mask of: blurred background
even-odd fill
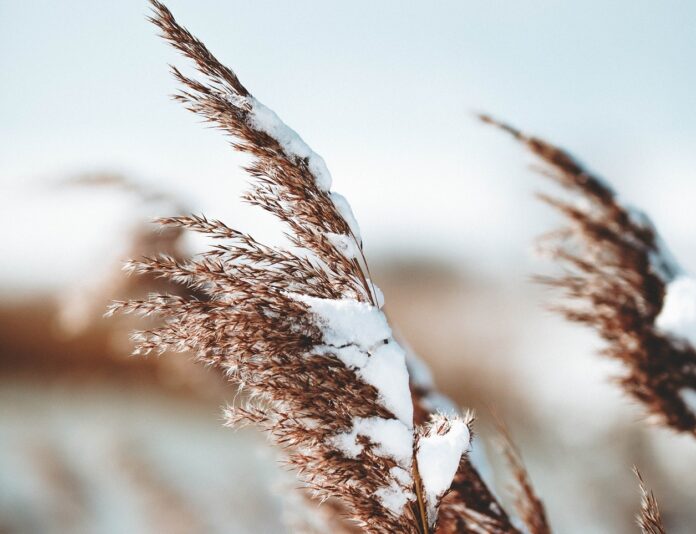
[[[169,0],[168,6],[241,80],[328,161],[336,189],[348,198],[359,221],[374,276],[386,295],[386,308],[399,332],[432,367],[438,385],[461,405],[478,410],[477,433],[490,439],[489,410],[493,406],[510,426],[557,533],[632,533],[640,496],[630,468],[637,464],[658,496],[669,533],[693,533],[696,522],[696,443],[644,424],[644,416],[610,381],[621,369],[597,356],[601,344],[591,333],[562,322],[544,308],[554,297],[530,281],[531,275],[549,272],[549,264],[533,255],[533,238],[558,222],[531,194],[551,187],[528,168],[531,159],[505,136],[478,123],[472,113],[483,110],[567,148],[615,185],[627,201],[647,210],[684,267],[696,266],[694,198],[696,191],[696,4],[688,1],[425,1],[275,2],[260,0]],[[189,236],[156,231],[148,222],[153,217],[183,212],[204,213],[273,243],[279,228],[238,200],[247,180],[225,139],[167,97],[176,89],[166,64],[184,64],[146,21],[146,1],[99,2],[80,0],[15,2],[0,0],[0,343],[0,533],[286,532],[287,505],[280,497],[293,482],[275,463],[274,453],[258,433],[221,428],[221,409],[237,392],[214,372],[192,364],[186,355],[129,357],[131,320],[101,318],[107,302],[157,289],[157,281],[127,279],[119,270],[124,258],[161,251],[186,256],[205,245]],[[505,472],[489,439],[487,476],[508,503]]]

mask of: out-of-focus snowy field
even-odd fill
[[[143,359],[122,355],[123,340],[94,341],[97,336],[121,338],[125,333],[100,327],[86,336],[68,339],[56,334],[46,310],[33,317],[25,307],[10,318],[3,314],[0,351],[3,356],[0,389],[0,509],[2,532],[286,532],[284,504],[293,485],[263,437],[252,429],[234,431],[221,426],[221,406],[234,400],[236,389],[226,387],[210,372],[197,376],[181,354]],[[635,532],[633,518],[638,506],[638,488],[630,469],[638,465],[658,496],[670,533],[689,533],[696,520],[696,512],[690,504],[696,489],[690,466],[696,465],[696,448],[691,441],[645,425],[640,413],[608,380],[618,369],[594,355],[599,342],[544,311],[541,302],[550,295],[531,286],[520,289],[501,286],[504,282],[463,274],[447,264],[393,256],[375,263],[376,277],[385,293],[388,311],[403,337],[431,364],[438,384],[461,405],[477,409],[477,463],[486,457],[491,465],[482,469],[503,499],[507,499],[505,466],[500,462],[490,427],[490,408],[494,408],[509,424],[556,530],[571,533]],[[56,362],[36,352],[54,344]],[[79,357],[67,352],[85,350]]]
[[[3,380],[0,392],[0,533],[182,533],[283,532],[279,494],[274,488],[281,485],[273,455],[260,435],[248,431],[235,432],[221,428],[215,405],[199,406],[152,392],[102,386],[63,384],[41,385]]]

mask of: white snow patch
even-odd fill
[[[434,390],[435,386],[433,377],[429,367],[408,345],[405,345],[406,355],[406,363],[410,378],[412,384],[426,392],[425,396],[421,398],[421,403],[425,409],[432,413],[437,413],[453,417],[459,415],[459,411],[457,407],[449,398]]]
[[[367,437],[374,445],[373,451],[379,456],[391,458],[404,468],[410,467],[412,459],[413,437],[413,431],[400,421],[395,419],[384,419],[377,417],[353,419],[353,426],[350,432],[339,434],[334,437],[334,443],[348,458],[356,458],[363,450],[363,445],[357,442],[357,436]]]
[[[405,505],[415,497],[409,489],[412,483],[410,472],[413,454],[413,431],[398,420],[374,417],[372,418],[355,418],[350,432],[340,434],[334,437],[334,445],[350,458],[356,458],[364,449],[363,445],[357,442],[358,436],[364,436],[374,445],[373,452],[382,457],[388,457],[396,461],[398,465],[391,468],[389,472],[392,478],[389,485],[378,489],[375,494],[385,507],[397,516],[402,514]]]
[[[650,264],[654,273],[667,283],[676,277],[681,271],[675,259],[660,236],[657,232],[653,223],[646,213],[639,209],[624,203],[624,206],[632,223],[642,228],[652,231],[655,236],[655,250],[650,251],[649,256]]]
[[[354,215],[351,207],[346,198],[342,195],[336,192],[331,192],[330,196],[337,210],[346,222],[351,230],[356,239],[360,242],[362,240],[360,230],[360,228]]]
[[[405,362],[405,352],[395,341],[391,340],[386,344],[379,346],[371,355],[363,368],[358,371],[359,376],[377,389],[382,404],[393,413],[396,417],[410,428],[413,420],[413,404],[409,384],[409,377]]]
[[[252,126],[264,132],[278,141],[286,155],[296,157],[300,159],[307,159],[309,169],[315,179],[317,186],[324,191],[330,191],[332,179],[324,160],[309,147],[299,135],[282,121],[276,113],[252,97],[248,97],[246,101],[250,104],[249,120]]]
[[[348,366],[354,369],[360,378],[377,389],[379,401],[389,410],[408,428],[413,427],[413,406],[404,351],[394,340],[384,313],[377,307],[351,299],[326,299],[291,293],[292,297],[308,305],[312,313],[317,317],[325,345],[317,348],[322,354],[333,350],[338,358]]]
[[[400,484],[404,486],[408,486],[412,483],[412,479],[411,475],[409,471],[399,466],[395,466],[390,469],[390,475]]]
[[[425,490],[429,519],[432,525],[436,518],[436,509],[439,499],[449,488],[456,473],[461,457],[468,449],[470,442],[470,434],[467,424],[459,418],[449,420],[449,430],[443,435],[438,434],[435,427],[432,427],[429,434],[421,437],[418,442],[418,450],[417,454],[418,470]]]
[[[353,237],[345,234],[327,233],[325,235],[329,242],[344,256],[349,259],[354,259],[360,257],[360,250]]]
[[[406,362],[410,377],[414,385],[425,390],[429,390],[434,388],[434,382],[432,374],[428,366],[407,344],[406,347]]]
[[[325,299],[298,294],[291,294],[292,297],[308,305],[313,313],[318,316],[326,344],[339,347],[351,344],[356,345],[367,352],[379,343],[383,343],[391,338],[392,332],[383,313],[377,308],[365,303],[350,299]]]
[[[378,489],[375,493],[385,507],[397,516],[401,515],[406,504],[414,497],[413,493],[401,487],[396,481],[392,481],[389,486]]]
[[[624,202],[619,201],[624,207],[631,223],[641,228],[642,228],[654,231],[655,230],[654,225],[648,215],[642,210],[636,207]]]
[[[380,288],[376,285],[370,280],[368,280],[369,283],[372,288],[377,302],[377,306],[381,309],[384,307],[385,299],[384,300],[384,295]]]
[[[413,428],[413,404],[404,350],[394,340],[386,317],[379,308],[366,303],[350,299],[325,299],[292,293],[290,297],[305,303],[317,318],[323,335],[325,345],[318,348],[324,353],[334,349],[336,356],[348,366],[356,370],[356,374],[366,382],[376,388],[381,403],[409,428]],[[365,354],[366,358],[362,358],[351,346]]]
[[[682,275],[671,281],[667,286],[662,309],[655,322],[655,326],[667,334],[687,341],[696,348],[696,279]]]
[[[689,410],[696,416],[696,390],[692,388],[681,388],[679,393],[683,401],[686,405]]]

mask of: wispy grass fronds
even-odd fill
[[[636,518],[643,534],[666,534],[657,501],[654,496],[652,490],[648,490],[645,484],[640,472],[637,467],[634,467],[634,471],[639,481],[639,485],[641,494],[641,508],[639,513]]]
[[[163,294],[114,304],[110,310],[161,317],[164,325],[136,335],[136,351],[143,353],[176,350],[192,351],[200,361],[221,368],[247,392],[247,404],[227,410],[229,425],[253,424],[262,428],[285,452],[287,462],[318,499],[335,498],[359,526],[372,533],[433,533],[437,526],[439,507],[470,444],[469,420],[455,415],[435,417],[416,425],[405,352],[394,338],[382,309],[382,295],[371,282],[358,227],[346,199],[331,190],[331,178],[323,160],[272,112],[255,99],[230,69],[222,65],[199,40],[178,24],[165,5],[153,0],[153,20],[165,39],[194,63],[198,72],[196,80],[172,68],[183,89],[175,98],[230,136],[233,145],[253,158],[246,169],[255,180],[245,200],[270,212],[286,225],[289,248],[268,246],[219,222],[200,216],[178,216],[159,220],[164,226],[200,232],[221,241],[209,251],[186,261],[164,255],[131,261],[127,270],[137,274],[148,274],[186,285],[205,296],[201,299]]]
[[[654,227],[646,215],[623,204],[609,185],[586,169],[565,151],[486,116],[482,120],[508,132],[548,165],[543,173],[566,189],[573,199],[565,200],[556,196],[540,195],[541,199],[556,209],[567,221],[567,226],[544,237],[541,242],[546,250],[566,271],[559,277],[539,277],[542,282],[561,290],[567,298],[567,303],[554,307],[569,320],[590,326],[607,342],[605,354],[624,363],[627,372],[619,380],[624,389],[644,405],[654,418],[677,431],[696,434],[696,351],[693,346],[696,332],[696,282],[683,274],[670,257]]]

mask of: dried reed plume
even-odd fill
[[[634,467],[634,471],[639,481],[641,496],[641,508],[639,513],[636,518],[637,522],[640,527],[643,534],[665,534],[665,529],[663,525],[661,516],[657,502],[652,491],[647,489],[639,470]]]
[[[480,481],[464,458],[470,442],[470,418],[454,414],[420,417],[433,409],[422,405],[425,395],[416,399],[415,410],[405,352],[394,339],[381,307],[382,295],[370,279],[358,228],[346,199],[330,190],[331,178],[322,159],[245,88],[234,73],[218,61],[201,42],[179,25],[165,6],[154,0],[152,21],[175,48],[194,62],[201,80],[188,77],[173,67],[174,75],[184,88],[174,97],[226,133],[235,147],[253,158],[245,168],[255,180],[244,200],[271,213],[286,225],[289,248],[265,245],[217,220],[191,215],[159,219],[161,226],[198,231],[221,242],[208,251],[187,261],[161,255],[130,262],[127,270],[139,274],[150,274],[187,285],[204,295],[205,299],[159,294],[144,300],[116,302],[109,311],[160,316],[164,326],[136,334],[137,353],[189,350],[200,360],[223,370],[247,392],[248,404],[227,410],[229,424],[258,424],[285,452],[287,462],[317,499],[336,499],[356,523],[371,533],[431,533],[439,530],[438,512],[449,507],[444,499],[457,477]],[[489,493],[486,502],[500,508]],[[465,506],[463,493],[455,503]],[[512,527],[498,532],[517,532]]]
[[[482,120],[505,130],[548,165],[544,173],[575,196],[576,202],[564,200],[554,196],[540,195],[541,199],[559,211],[569,223],[567,227],[544,236],[543,242],[553,258],[564,267],[565,273],[558,277],[539,277],[542,282],[562,290],[572,304],[555,307],[566,319],[593,327],[608,344],[603,353],[625,364],[626,373],[618,380],[625,390],[644,405],[657,420],[677,431],[696,435],[696,349],[683,333],[683,321],[693,321],[693,317],[682,314],[683,302],[693,300],[693,280],[683,275],[664,247],[652,223],[643,213],[623,205],[609,186],[582,166],[566,152],[546,142],[482,115]]]

